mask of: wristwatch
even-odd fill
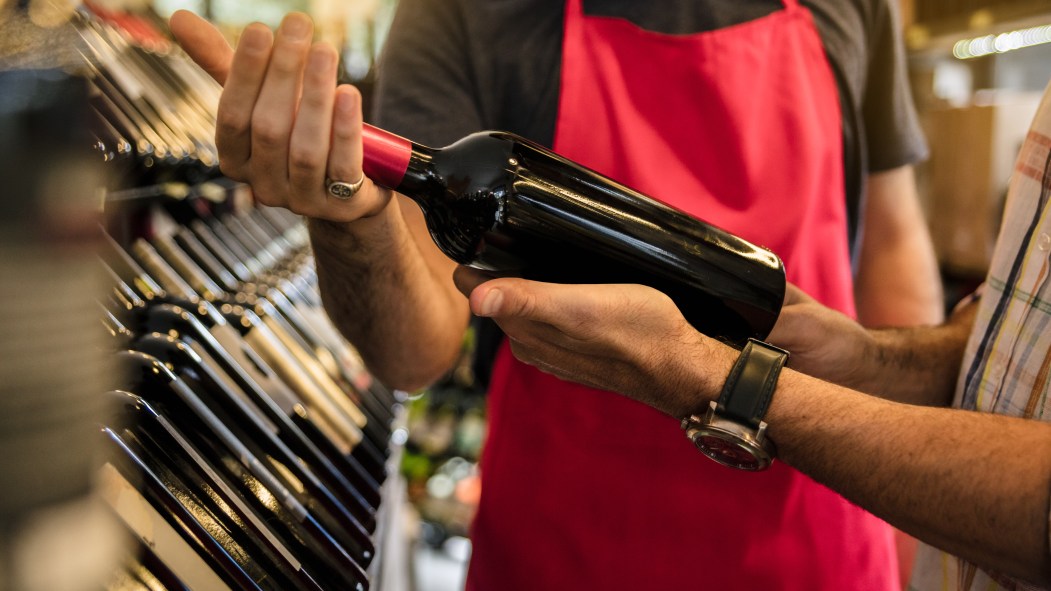
[[[732,369],[718,399],[711,402],[705,414],[685,417],[681,424],[687,436],[701,452],[717,462],[727,466],[750,471],[764,470],[771,464],[776,454],[776,448],[766,435],[767,424],[763,420],[776,386],[779,374],[789,356],[788,352],[758,340],[749,339]]]

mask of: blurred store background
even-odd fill
[[[1051,76],[1051,3],[1046,0],[902,0],[903,23],[914,96],[931,148],[931,157],[919,170],[920,189],[946,286],[946,300],[950,306],[982,279],[989,264],[1007,186],[1018,151],[1040,97]]]

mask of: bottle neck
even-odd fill
[[[414,191],[426,177],[433,150],[386,131],[364,123],[363,128],[363,172],[376,184],[411,195]]]

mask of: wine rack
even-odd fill
[[[92,413],[76,423],[102,453],[90,476],[66,481],[83,489],[91,479],[121,543],[118,559],[95,580],[82,580],[83,589],[198,589],[305,590],[397,588],[407,569],[398,524],[403,492],[397,468],[404,431],[403,394],[386,388],[369,374],[357,353],[329,320],[321,304],[310,244],[303,220],[289,211],[254,205],[249,187],[221,176],[213,136],[219,87],[167,38],[162,21],[150,13],[112,12],[87,2],[51,32],[72,40],[58,72],[28,72],[16,88],[38,93],[41,79],[55,77],[81,92],[74,97],[65,92],[60,111],[74,105],[79,116],[64,120],[93,175],[68,178],[97,189],[71,209],[46,204],[32,218],[53,220],[42,234],[90,237],[77,241],[64,237],[80,251],[71,265],[93,277],[88,287],[65,296],[95,320],[76,329],[91,336],[83,341],[104,360],[92,374]],[[44,164],[11,173],[16,178],[58,178],[58,169]],[[32,298],[25,298],[4,318],[12,325]],[[43,194],[32,182],[18,190]],[[61,448],[61,434],[51,434],[53,444]]]

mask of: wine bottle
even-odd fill
[[[252,291],[265,296],[281,310],[283,314],[309,342],[309,346],[331,378],[337,381],[367,416],[370,422],[376,426],[384,425],[388,428],[394,417],[392,408],[397,403],[387,390],[379,386],[364,369],[356,352],[337,331],[324,311],[320,300],[309,295],[317,296],[316,287],[299,274],[286,278],[264,273],[261,277],[247,276],[247,266],[238,264],[238,257],[212,229],[203,223],[192,226],[192,237],[179,233],[176,237],[190,249],[197,250],[201,244],[244,285],[248,285]],[[389,432],[381,430],[381,436],[385,439]]]
[[[273,302],[284,310],[288,309],[283,300],[283,295],[296,310],[285,313],[289,321],[301,316],[300,331],[311,341],[313,349],[333,378],[347,384],[349,392],[358,404],[380,423],[389,425],[393,418],[393,409],[399,402],[389,389],[373,380],[357,352],[335,328],[328,316],[317,293],[317,280],[311,257],[295,257],[288,270],[275,272],[271,269],[253,273],[241,261],[254,259],[240,240],[222,224],[208,225],[199,219],[190,223],[191,237],[181,230],[175,238],[190,252],[200,249],[191,243],[199,242],[243,284],[254,285],[253,290],[263,294],[274,293]],[[302,221],[295,228],[285,225],[284,229],[276,228],[260,208],[253,208],[249,214],[242,217],[246,227],[250,224],[259,232],[268,232],[287,238],[288,248],[295,250],[308,243],[306,236],[296,238],[293,229],[303,229]],[[202,266],[207,267],[206,261],[201,257]]]
[[[333,482],[349,491],[357,490],[373,510],[379,502],[379,485],[370,473],[354,458],[350,456],[350,450],[338,447],[333,437],[328,431],[318,427],[317,420],[295,397],[280,380],[274,379],[273,372],[257,357],[246,358],[238,353],[252,352],[241,345],[240,336],[216,329],[230,327],[216,324],[206,327],[204,322],[226,322],[218,315],[198,316],[180,307],[169,304],[160,304],[147,307],[140,301],[139,305],[124,306],[120,319],[103,320],[112,333],[121,332],[122,337],[129,339],[135,336],[125,328],[123,332],[112,327],[117,323],[126,324],[139,333],[153,332],[180,335],[198,354],[206,352],[219,362],[237,386],[250,396],[270,421],[282,430],[283,438],[301,457],[311,458],[311,464],[324,471]],[[124,293],[124,288],[118,288],[115,293]],[[128,300],[123,294],[119,299]]]
[[[323,418],[349,441],[356,458],[368,464],[369,473],[377,475],[384,473],[385,441],[382,434],[374,434],[373,440],[365,439],[361,428],[367,425],[367,419],[358,409],[352,408],[344,393],[324,373],[291,328],[285,324],[276,309],[266,300],[250,297],[260,315],[240,305],[227,304],[222,307],[223,314],[232,317],[231,322],[287,383],[322,413]],[[118,277],[135,287],[135,291],[150,301],[163,301],[167,294],[116,242],[107,237],[103,242],[105,261]],[[168,260],[194,289],[212,291],[208,279],[200,268],[168,240],[158,237],[158,245],[166,256],[176,255]],[[213,296],[225,302],[224,292],[216,287]],[[213,258],[212,266],[221,266]]]
[[[240,255],[222,243],[212,230],[200,218],[187,225],[201,243],[208,247],[209,251],[242,283],[247,283],[253,280],[254,275],[249,269],[246,261],[249,257],[246,251]]]
[[[292,303],[278,290],[263,289],[262,285],[250,284],[251,290],[240,291],[233,277],[192,233],[179,232],[176,236],[178,244],[161,236],[155,240],[158,250],[194,285],[206,285],[209,278],[222,281],[224,290],[232,290],[238,303],[255,311],[264,324],[306,373],[313,384],[325,394],[324,398],[335,407],[335,414],[344,416],[350,420],[369,437],[361,442],[363,447],[373,451],[381,465],[387,454],[385,444],[389,435],[388,426],[381,420],[370,420],[363,407],[354,402],[355,394],[344,388],[349,386],[335,380],[318,359],[318,352],[325,350],[326,343],[319,338]],[[274,359],[274,367],[283,374],[288,367],[279,359]],[[307,396],[317,404],[325,404],[321,398]],[[228,301],[224,294],[216,295],[220,301]],[[265,291],[267,297],[262,297],[255,291]],[[192,255],[191,261],[186,255]]]
[[[213,287],[222,289],[233,296],[246,292],[263,296],[276,306],[284,318],[306,342],[300,344],[310,349],[331,376],[376,425],[390,425],[399,399],[369,374],[358,354],[334,326],[324,310],[317,289],[317,278],[304,225],[285,210],[283,216],[274,208],[254,208],[235,215],[243,232],[231,223],[233,215],[223,216],[223,222],[215,214],[214,201],[200,202],[203,198],[197,197],[165,202],[167,213],[185,227],[173,233],[171,238],[158,236],[154,240],[157,248],[169,256],[185,257],[171,252],[166,243],[175,242],[209,277],[201,285],[205,299],[215,299]],[[251,233],[256,250],[264,243],[280,243],[277,257],[283,260],[277,268],[263,265],[250,251],[245,233]]]
[[[373,551],[368,534],[374,529],[375,518],[371,508],[358,496],[339,494],[324,483],[306,459],[296,454],[281,438],[281,429],[266,417],[250,398],[226,376],[216,361],[205,351],[194,348],[189,342],[168,334],[151,333],[136,336],[126,347],[152,355],[164,363],[194,391],[209,410],[262,461],[264,467],[305,506],[318,516],[318,520],[327,525],[338,540],[343,532],[353,537],[353,542],[364,548],[364,554],[371,557]]]
[[[257,204],[253,212],[263,219],[272,227],[279,232],[300,252],[305,256],[310,256],[309,233],[301,217],[284,208],[266,206]]]
[[[274,228],[266,219],[262,217],[256,209],[241,212],[240,217],[242,224],[259,240],[266,241],[275,244],[286,268],[297,271],[302,268],[300,257],[305,253],[288,240],[283,233]]]
[[[220,219],[248,251],[268,269],[279,268],[284,260],[284,253],[271,242],[267,241],[261,241],[243,223],[239,216],[227,214]]]
[[[197,139],[192,131],[194,127],[187,122],[179,111],[170,105],[170,97],[157,88],[157,80],[141,70],[134,53],[115,43],[121,38],[118,34],[82,12],[75,22],[75,29],[83,42],[83,46],[96,63],[99,73],[113,83],[113,89],[120,92],[132,108],[148,121],[153,130],[174,146],[180,154],[211,164],[217,163],[217,157],[210,153],[214,148],[209,137],[205,140]],[[197,132],[196,136],[206,136],[207,130]]]
[[[123,132],[127,137],[134,138],[137,149],[144,157],[148,156],[155,160],[143,161],[144,167],[149,167],[158,162],[171,166],[177,165],[183,155],[176,149],[170,146],[167,139],[161,137],[148,122],[126,99],[106,76],[91,61],[87,61],[85,69],[94,91],[91,99],[92,103],[107,120]]]
[[[146,538],[175,565],[184,565],[179,573],[184,579],[205,588],[221,591],[231,589],[261,590],[216,537],[223,537],[224,530],[216,527],[211,533],[200,520],[203,513],[194,511],[183,504],[188,498],[179,499],[113,428],[103,427],[102,434],[109,447],[109,460],[99,475],[103,496],[124,519],[122,511],[131,510],[126,522],[137,534]],[[178,542],[183,538],[195,548],[188,549]],[[206,564],[193,560],[198,554],[202,555]]]
[[[188,522],[170,524],[182,526],[182,538],[198,543],[198,551],[222,565],[222,558],[232,559],[261,589],[317,591],[319,586],[288,545],[274,533],[264,517],[251,507],[235,489],[237,483],[229,483],[221,477],[217,469],[160,410],[135,393],[124,391],[113,391],[108,394],[119,401],[120,412],[114,415],[108,428],[141,464],[138,481],[144,492],[150,492],[150,485],[160,484],[184,510],[180,510],[167,504],[156,508],[160,514],[143,523],[143,518],[148,512],[141,501],[121,508],[122,503],[135,498],[134,492],[127,490],[131,483],[116,483],[120,491],[109,491],[108,499],[128,526],[141,538],[154,545],[158,543],[174,544],[174,532],[166,532],[160,520]],[[176,546],[167,553],[171,565],[196,578],[209,574]],[[204,541],[191,527],[202,527],[212,543],[217,543],[228,557],[216,556],[200,543]],[[149,386],[140,382],[135,389]]]
[[[157,554],[154,549],[136,537],[125,562],[111,581],[104,586],[105,591],[192,591]],[[113,478],[112,484],[121,487],[120,493],[131,494],[131,485],[116,472],[112,465],[103,468],[105,475],[101,478]],[[143,506],[147,503],[136,490],[138,508]],[[187,545],[183,548],[192,551]]]
[[[267,541],[278,541],[290,551],[282,554],[314,569],[310,575],[324,587],[332,584],[337,588],[364,588],[368,583],[362,568],[315,518],[287,489],[263,468],[260,460],[223,424],[206,407],[187,384],[176,376],[161,362],[149,355],[129,351],[116,354],[125,372],[123,390],[157,399],[157,412],[174,423],[186,443],[196,452],[197,460],[210,468],[210,478],[223,484],[227,494],[233,494],[248,508],[259,516],[273,536]],[[160,449],[169,449],[171,445],[161,445]]]
[[[110,168],[110,174],[123,178],[132,178],[139,161],[133,145],[98,109],[90,106],[88,127],[92,132],[95,139],[94,148],[108,168]]]
[[[221,314],[210,302],[192,297],[194,301],[180,302],[167,295],[162,287],[113,241],[103,241],[106,261],[103,265],[114,286],[111,304],[121,311],[122,319],[137,332],[180,333],[206,344],[210,352],[225,362],[225,368],[232,375],[243,378],[240,383],[251,392],[258,392],[258,383],[267,384],[266,397],[285,410],[284,417],[297,424],[310,441],[319,448],[330,462],[340,466],[374,508],[378,501],[375,490],[386,470],[378,446],[385,446],[385,441],[363,446],[363,434],[354,423],[344,416],[297,363],[295,357],[263,321],[250,310],[225,304]],[[150,265],[163,269],[163,275],[169,275],[171,270],[162,259],[150,259]],[[306,404],[320,411],[315,415],[306,409],[293,391],[310,401]],[[148,255],[152,252],[141,244],[138,253]],[[153,304],[148,307],[139,294],[143,294]],[[246,372],[251,372],[256,380],[247,379]],[[133,290],[125,280],[135,285]]]
[[[710,336],[741,344],[749,337],[765,338],[776,320],[783,303],[786,285],[783,264],[776,254],[627,187],[517,135],[494,131],[474,133],[441,150],[426,147],[366,124],[363,130],[365,175],[377,183],[412,198],[423,211],[430,234],[441,250],[455,262],[494,273],[557,283],[629,283],[649,285],[669,295],[692,326]]]

